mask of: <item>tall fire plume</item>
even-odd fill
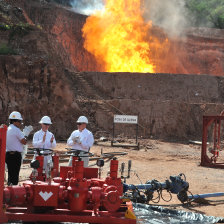
[[[98,63],[104,67],[103,71],[110,72],[135,72],[152,73],[157,71],[157,65],[155,62],[156,59],[155,52],[165,48],[168,44],[168,40],[164,38],[163,43],[155,37],[149,35],[152,27],[152,22],[145,22],[143,18],[143,7],[141,4],[141,0],[105,0],[105,10],[96,12],[94,15],[88,17],[82,30],[85,41],[84,45],[85,49],[95,56]]]

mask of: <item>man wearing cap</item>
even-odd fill
[[[72,147],[72,149],[84,151],[79,154],[81,156],[85,156],[87,157],[82,157],[82,161],[84,161],[84,167],[88,167],[89,158],[90,157],[86,156],[85,152],[89,152],[89,151],[92,146],[94,142],[94,138],[92,132],[87,129],[86,128],[86,127],[88,123],[88,119],[84,116],[80,116],[77,121],[77,127],[78,129],[72,132],[72,133],[67,141],[67,145],[71,147]],[[71,155],[68,166],[69,165],[70,167],[72,164],[72,157]]]
[[[56,147],[56,141],[54,136],[49,130],[48,132],[49,127],[52,123],[50,118],[49,116],[46,116],[42,117],[39,123],[41,124],[41,130],[38,131],[34,134],[32,143],[34,148],[45,149],[52,149]],[[47,173],[47,166],[48,162],[51,163],[52,163],[52,154],[50,150],[45,150],[41,152],[44,154],[44,161],[43,168]],[[34,161],[37,155],[38,154],[35,154],[33,159]]]
[[[20,113],[16,111],[13,111],[9,116],[10,124],[7,130],[6,151],[6,161],[8,172],[8,185],[17,185],[19,181],[19,175],[21,164],[22,155],[21,154],[23,151],[23,145],[26,145],[27,141],[22,131],[20,130],[22,121],[23,119]]]

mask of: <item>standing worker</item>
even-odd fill
[[[45,149],[52,149],[56,147],[56,141],[54,136],[49,130],[48,132],[49,127],[52,123],[50,117],[48,116],[43,116],[40,121],[39,123],[41,124],[41,130],[38,131],[34,134],[32,143],[34,148]],[[43,169],[47,172],[47,166],[48,162],[52,163],[52,152],[49,150],[43,150],[42,155],[43,153],[44,157]],[[34,155],[34,161],[37,155],[37,154]]]
[[[72,149],[84,151],[79,154],[81,156],[86,156],[87,157],[82,157],[82,161],[84,161],[84,167],[88,167],[89,157],[86,155],[85,154],[85,152],[89,152],[89,151],[92,146],[94,142],[94,138],[92,132],[87,129],[86,128],[86,127],[88,123],[88,119],[84,116],[80,116],[77,121],[77,130],[73,131],[71,135],[67,141],[67,145],[71,147],[72,147]],[[72,166],[72,157],[71,155],[69,162],[68,166]]]
[[[8,172],[8,185],[17,185],[19,181],[19,175],[21,164],[22,155],[21,154],[23,151],[23,145],[26,145],[27,141],[23,133],[20,129],[22,125],[21,124],[23,119],[20,113],[16,111],[13,111],[9,116],[10,124],[7,131],[6,150],[6,161]]]

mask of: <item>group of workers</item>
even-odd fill
[[[17,185],[19,181],[19,174],[22,161],[22,153],[24,149],[23,145],[27,144],[27,136],[25,136],[21,129],[23,119],[20,113],[14,110],[9,116],[9,124],[7,132],[6,147],[6,161],[8,172],[8,185]],[[43,150],[44,162],[43,168],[46,169],[49,160],[52,160],[52,156],[50,151],[56,147],[56,142],[54,134],[49,131],[49,127],[52,123],[49,116],[43,116],[40,121],[41,129],[34,133],[32,143],[34,148],[38,148]],[[71,149],[83,151],[79,154],[81,156],[91,148],[94,142],[94,138],[92,132],[87,129],[88,119],[84,116],[80,116],[76,122],[77,124],[77,130],[73,131],[67,141],[67,145],[72,148]],[[87,167],[89,159],[88,156],[81,158],[84,162],[84,167]],[[72,162],[72,157],[71,155],[68,166],[71,166]],[[34,158],[35,160],[36,155],[35,153]]]

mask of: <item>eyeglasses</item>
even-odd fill
[[[51,124],[43,123],[44,125],[49,126]]]
[[[13,122],[17,122],[22,123],[22,120],[14,119],[13,118]]]
[[[83,124],[85,123],[77,123],[78,126]]]

